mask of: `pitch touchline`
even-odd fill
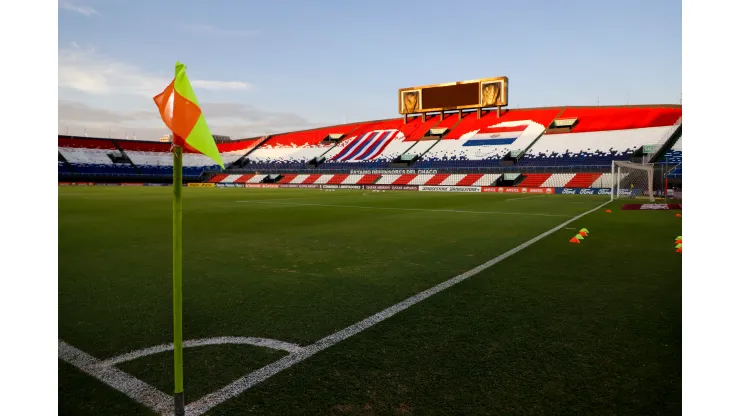
[[[191,416],[202,415],[214,407],[288,368],[314,355],[319,352],[367,329],[381,322],[419,302],[431,296],[457,284],[487,269],[557,231],[569,224],[609,204],[606,202],[567,221],[476,267],[381,311],[348,327],[326,337],[306,347],[275,362],[265,366],[233,382],[216,392],[209,394],[186,406],[186,415]]]
[[[325,204],[299,203],[286,203],[269,201],[247,200],[234,201],[240,203],[247,203],[270,204],[293,206],[310,206],[329,207],[352,208],[379,210],[419,211],[436,212],[469,213],[474,214],[494,214],[509,215],[532,216],[563,217],[570,217],[570,215],[560,214],[534,213],[505,212],[495,211],[479,211],[457,210],[433,209],[411,208],[389,207],[377,207],[367,206],[347,205]]]

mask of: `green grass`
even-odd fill
[[[579,246],[567,242],[576,230],[559,231],[476,276],[425,301],[285,371],[211,410],[208,414],[670,414],[680,413],[681,260],[671,244],[682,228],[674,212],[620,211],[615,203],[612,215],[597,211],[567,227],[588,227],[592,234]],[[606,201],[603,197],[547,196],[511,201],[521,195],[294,190],[185,188],[184,197],[184,337],[190,339],[226,336],[264,337],[306,345],[490,259]],[[59,188],[59,337],[101,360],[136,349],[171,342],[171,188],[85,188]],[[189,402],[284,354],[256,347],[221,346],[185,349],[186,396]],[[87,408],[105,414],[135,413],[141,406],[60,361],[60,414],[85,414]],[[171,351],[118,366],[171,395]]]

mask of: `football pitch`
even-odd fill
[[[185,188],[183,195],[183,313],[185,395],[188,415],[374,415],[378,414],[641,415],[679,414],[681,410],[681,254],[675,252],[673,241],[682,231],[675,211],[622,211],[605,196],[486,194],[350,190],[215,188]],[[59,243],[59,413],[67,415],[149,415],[172,412],[172,189],[168,187],[59,187]],[[579,245],[567,242],[584,226],[590,232]]]

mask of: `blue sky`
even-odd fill
[[[81,0],[59,1],[59,133],[106,135],[155,139],[164,133],[151,97],[161,91],[171,79],[176,59],[185,63],[213,132],[241,137],[336,123],[397,116],[397,88],[503,75],[510,77],[510,108],[557,105],[677,103],[681,93],[681,4],[680,0],[622,1],[443,1],[259,1]]]

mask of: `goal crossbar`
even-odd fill
[[[611,200],[627,197],[629,198],[646,197],[651,201],[655,201],[654,190],[654,164],[650,163],[641,164],[625,161],[612,161],[612,181]],[[629,188],[623,188],[621,187],[628,184],[624,182],[629,182]],[[637,187],[634,186],[637,182]]]

